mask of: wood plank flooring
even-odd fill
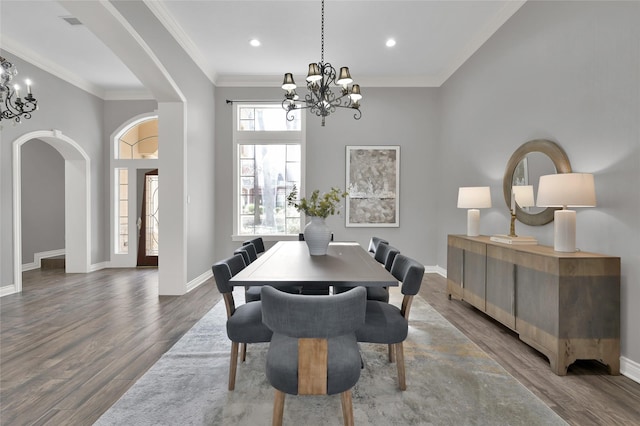
[[[570,366],[567,376],[557,376],[551,370],[547,358],[518,339],[517,334],[476,309],[467,303],[456,300],[448,300],[446,292],[446,279],[436,274],[427,274],[420,291],[420,295],[443,316],[480,347],[512,375],[571,425],[640,425],[640,384],[624,376],[610,376],[603,365],[595,361],[579,361]]]
[[[221,298],[212,279],[188,294],[180,297],[159,297],[157,291],[157,269],[111,269],[85,274],[65,274],[60,270],[36,270],[23,273],[23,293],[0,298],[1,333],[0,338],[0,425],[91,425],[105,411]]]
[[[157,293],[157,271],[153,269],[112,269],[85,274],[68,274],[55,270],[36,270],[23,273],[23,294],[0,297],[0,425],[90,425],[120,397],[167,350],[221,298],[212,280],[182,297],[159,297]],[[568,422],[573,425],[640,425],[640,385],[623,376],[609,376],[603,367],[594,362],[581,362],[571,367],[567,376],[559,377],[552,373],[546,358],[520,341],[514,333],[463,302],[446,299],[446,279],[434,274],[427,274],[419,293],[437,310]]]

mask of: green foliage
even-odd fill
[[[326,218],[330,215],[339,214],[338,205],[343,197],[344,198],[349,194],[333,186],[330,191],[321,195],[319,190],[313,191],[311,197],[298,200],[296,198],[298,194],[296,186],[294,184],[292,191],[287,197],[287,204],[294,207],[299,211],[304,212],[305,215]]]

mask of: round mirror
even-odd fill
[[[537,188],[540,176],[557,173],[567,173],[571,172],[570,162],[564,150],[554,142],[542,139],[527,142],[520,146],[511,157],[507,165],[503,181],[503,191],[506,204],[510,209],[511,203],[512,186],[532,185],[534,194],[537,194]],[[516,203],[516,218],[522,223],[533,226],[543,225],[552,222],[555,208],[545,208],[533,206],[522,207]]]

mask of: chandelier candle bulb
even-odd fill
[[[28,95],[30,95],[32,94],[31,89],[31,81],[27,79],[26,81],[25,79],[25,83],[27,87],[27,91]]]

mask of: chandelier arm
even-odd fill
[[[285,99],[282,103],[282,108],[286,110],[287,119],[291,122],[290,113],[293,109],[308,109],[312,113],[322,118],[322,127],[325,123],[325,117],[335,112],[337,108],[349,108],[355,110],[354,119],[359,120],[362,114],[360,110],[359,99],[361,99],[359,87],[355,83],[352,89],[348,89],[346,84],[336,84],[337,74],[335,68],[329,63],[324,63],[324,41],[325,1],[321,0],[321,61],[315,64],[310,64],[306,87],[307,91],[304,98],[304,103],[296,104],[297,96],[294,90],[296,86],[290,73],[285,74],[285,78],[282,87],[286,92]],[[340,69],[339,82],[352,82],[347,66]],[[358,96],[355,100],[351,95]],[[332,85],[338,86],[333,90]]]

